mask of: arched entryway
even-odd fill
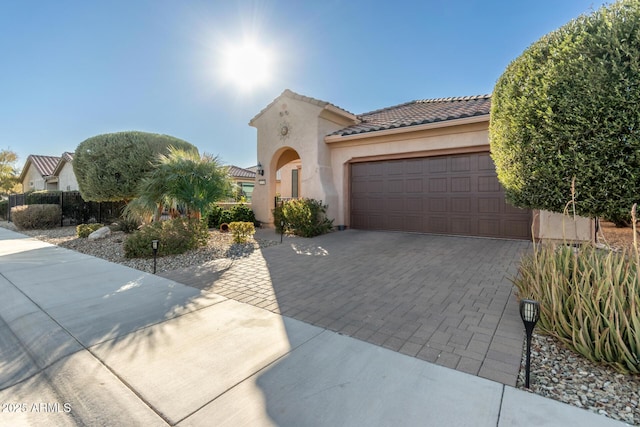
[[[287,147],[278,152],[274,155],[275,165],[275,197],[286,200],[289,199],[302,197],[302,163],[299,155],[296,150]]]

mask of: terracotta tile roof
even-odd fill
[[[61,158],[53,156],[31,155],[27,158],[27,163],[31,162],[35,167],[40,174],[44,177],[53,175],[56,166]]]
[[[322,107],[330,106],[347,115],[356,117],[354,114],[335,105],[325,101],[320,100],[310,97],[298,94],[286,88],[282,93],[282,94],[277,97],[257,114],[257,115],[252,118],[249,123],[251,125],[258,118],[267,110],[283,97],[287,97],[293,99],[298,100]]]
[[[413,101],[363,114],[358,116],[361,122],[330,134],[343,136],[403,127],[411,126],[470,117],[490,114],[491,95],[479,95],[477,96],[457,97],[430,99]]]
[[[231,166],[228,166],[229,175],[236,178],[255,178],[256,174],[255,172],[247,169],[241,168],[233,165],[229,165]]]
[[[52,174],[57,176],[58,175],[59,175],[62,169],[66,163],[73,163],[74,153],[70,152],[64,152],[58,162]]]
[[[74,157],[74,154],[76,153],[70,152],[64,152],[62,155],[62,159],[63,159],[68,162],[72,162]]]

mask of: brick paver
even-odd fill
[[[176,281],[215,293],[441,365],[511,385],[515,385],[521,359],[523,331],[510,278],[515,275],[519,258],[531,245],[525,241],[518,241],[400,233],[347,230],[309,239],[289,238],[281,245],[257,249],[248,257],[232,260],[215,260],[201,266],[161,274]]]

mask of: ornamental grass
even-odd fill
[[[541,314],[538,326],[542,332],[554,336],[570,348],[592,361],[611,365],[621,372],[640,374],[640,254],[635,237],[636,231],[634,224],[634,249],[616,252],[587,245],[577,248],[571,245],[535,244],[533,252],[523,258],[517,277],[513,280],[521,298],[531,298],[541,302]],[[635,225],[635,204],[632,217]]]

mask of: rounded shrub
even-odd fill
[[[16,206],[11,209],[11,217],[17,228],[22,230],[37,229],[48,229],[60,226],[61,218],[61,211],[59,205],[49,204],[32,204],[30,205]]]
[[[510,64],[497,82],[493,92],[489,135],[492,155],[500,181],[505,189],[508,200],[516,206],[562,212],[570,197],[572,181],[575,177],[575,208],[579,215],[612,219],[617,222],[629,219],[628,207],[637,202],[640,185],[640,3],[636,0],[623,0],[601,8],[590,15],[581,16],[535,42]]]
[[[209,236],[207,224],[203,221],[185,218],[178,218],[170,220],[154,222],[143,227],[129,236],[124,242],[125,257],[130,258],[145,258],[153,256],[153,251],[151,245],[153,240],[159,240],[158,256],[178,254],[206,245]]]
[[[90,234],[99,229],[105,226],[103,225],[105,224],[97,223],[93,223],[91,224],[81,224],[77,226],[76,227],[76,233],[79,238],[87,238]]]
[[[329,220],[326,216],[327,205],[323,205],[321,201],[313,199],[306,198],[302,199],[295,199],[283,202],[284,203],[273,211],[276,230],[279,234],[281,231],[280,224],[283,219],[285,223],[285,230],[302,237],[312,237],[329,232],[332,228],[333,220]]]

